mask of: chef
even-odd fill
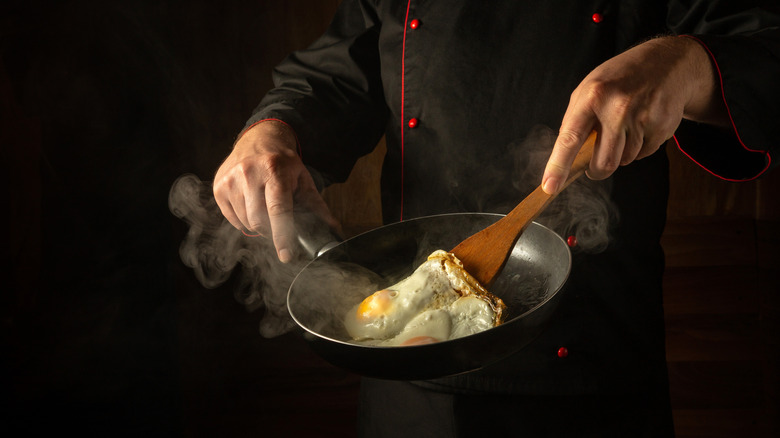
[[[325,185],[345,180],[358,157],[370,152],[384,134],[388,148],[380,178],[384,221],[388,223],[421,216],[461,211],[507,212],[528,193],[518,186],[518,147],[539,126],[551,127],[555,135],[539,180],[548,194],[560,190],[574,156],[592,129],[599,135],[588,173],[592,184],[605,190],[619,217],[610,224],[609,243],[598,251],[575,250],[568,290],[551,325],[532,344],[510,358],[477,372],[425,382],[403,382],[363,379],[359,430],[362,436],[485,436],[494,432],[518,436],[673,436],[665,361],[661,280],[665,261],[659,241],[664,227],[668,186],[668,162],[662,146],[672,137],[682,151],[714,175],[734,182],[758,178],[776,163],[780,127],[780,16],[776,2],[680,1],[423,1],[343,0],[327,32],[309,48],[292,54],[274,70],[275,86],[263,99],[216,175],[213,192],[224,215],[236,228],[272,238],[281,261],[292,259],[293,205],[313,210],[334,228],[338,227],[318,192]]]

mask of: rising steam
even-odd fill
[[[188,174],[182,176],[175,181],[169,194],[169,207],[172,213],[187,223],[190,228],[180,248],[180,256],[184,264],[193,269],[197,279],[205,288],[215,288],[226,282],[239,264],[242,272],[235,295],[236,299],[251,311],[263,309],[264,314],[260,324],[260,333],[266,337],[275,337],[288,331],[295,325],[286,309],[287,291],[295,276],[304,265],[303,261],[284,264],[279,261],[272,243],[268,239],[246,236],[230,224],[221,213],[213,196],[211,186],[199,180],[196,176]]]
[[[609,243],[609,233],[619,219],[618,210],[610,198],[612,180],[594,181],[582,176],[559,194],[536,221],[552,229],[565,238],[569,236],[575,236],[577,240],[575,251],[594,253],[604,251]],[[515,163],[514,187],[521,193],[530,193],[541,181],[544,168],[557,135],[553,130],[543,126],[536,126],[527,138],[511,149]]]
[[[169,196],[169,207],[172,213],[187,223],[190,228],[180,248],[180,256],[185,265],[193,269],[198,280],[205,288],[215,288],[225,283],[239,266],[241,273],[234,297],[250,311],[264,310],[259,332],[266,338],[287,333],[295,325],[286,308],[287,292],[295,277],[309,261],[304,259],[285,264],[279,261],[272,243],[268,239],[246,236],[230,224],[222,215],[213,196],[211,185],[200,181],[196,176],[187,174],[180,177],[172,186]],[[574,251],[599,252],[607,248],[611,228],[618,220],[617,210],[610,199],[611,180],[593,181],[583,177],[574,182],[556,198],[537,220],[564,237],[575,235],[578,243]],[[521,198],[532,191],[539,183],[556,135],[550,128],[536,127],[526,139],[510,147],[514,167],[513,188]],[[319,285],[330,283],[358,285],[355,293],[343,292],[344,286],[337,288],[344,293],[338,300],[355,300],[359,294],[376,286],[379,280],[368,273],[356,271],[354,267],[340,267],[338,271],[328,271],[313,277]],[[309,303],[313,309],[340,309],[346,306],[338,303]],[[306,234],[307,230],[298,223],[299,232]],[[345,275],[349,275],[349,281],[342,280]]]

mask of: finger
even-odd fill
[[[248,215],[247,200],[245,194],[249,193],[246,188],[239,190],[234,190],[231,194],[230,199],[230,203],[237,219],[239,223],[237,228],[241,230],[245,235],[254,237],[262,235],[267,229],[260,226],[260,224],[250,219]]]
[[[214,192],[215,200],[223,215],[227,219],[229,223],[237,229],[242,230],[245,228],[242,222],[236,213],[230,200],[223,190],[215,187]]]
[[[229,203],[226,205],[221,204],[218,200],[218,205],[223,215],[228,221],[232,226],[239,230],[244,230],[245,228],[232,208]]]
[[[626,131],[621,128],[609,128],[603,126],[594,149],[594,153],[588,170],[585,172],[589,179],[598,180],[604,179],[611,175],[619,166],[620,161],[623,154],[626,138]]]
[[[620,161],[620,165],[625,166],[636,160],[644,145],[644,136],[642,132],[637,130],[631,130],[626,133],[625,143]]]
[[[561,189],[567,178],[575,157],[594,126],[594,119],[585,117],[566,124],[566,116],[564,122],[557,137],[551,154],[546,166],[542,180],[542,188],[546,193],[551,195],[556,193]]]
[[[270,232],[271,228],[270,222],[268,217],[265,194],[265,185],[258,188],[253,188],[250,192],[246,192],[247,196],[245,202],[245,211],[247,228],[252,231],[262,234],[266,234]]]
[[[655,113],[647,127],[644,131],[644,141],[641,149],[636,158],[641,159],[651,155],[654,153],[673,136],[679,125],[682,120],[668,117],[663,114]]]
[[[668,138],[663,138],[663,136],[651,135],[644,138],[644,141],[641,149],[634,160],[639,160],[647,157],[651,155],[657,151],[662,145],[668,141]]]
[[[276,248],[279,260],[286,263],[292,260],[295,237],[296,237],[293,213],[293,200],[292,189],[280,179],[272,179],[265,186],[265,201],[270,226],[272,239]]]

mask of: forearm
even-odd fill
[[[698,40],[684,36],[660,38],[652,42],[669,48],[668,49],[680,52],[680,59],[687,64],[690,98],[683,109],[683,118],[692,121],[724,127],[729,125],[728,112],[724,101],[719,77],[717,69],[706,48]]]

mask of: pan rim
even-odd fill
[[[430,344],[399,346],[362,344],[355,341],[349,341],[333,338],[315,331],[299,320],[292,309],[291,300],[293,289],[300,276],[304,274],[310,266],[324,257],[332,250],[376,231],[406,223],[453,216],[475,216],[486,217],[495,216],[497,220],[506,215],[498,213],[488,213],[466,212],[464,213],[448,213],[417,217],[381,226],[358,234],[342,241],[320,254],[305,265],[294,278],[288,290],[287,297],[287,306],[288,312],[297,325],[307,333],[322,340],[338,344],[348,348],[354,348],[381,351],[395,351],[399,350],[410,351],[439,348],[445,348],[455,342],[461,342],[465,339],[472,339],[480,335],[493,334],[497,331],[519,322],[542,307],[559,294],[568,281],[572,267],[572,254],[566,241],[557,233],[550,228],[535,221],[531,223],[533,227],[545,230],[561,243],[566,250],[566,270],[559,285],[541,301],[526,311],[499,325],[483,331],[458,338],[443,341]]]

